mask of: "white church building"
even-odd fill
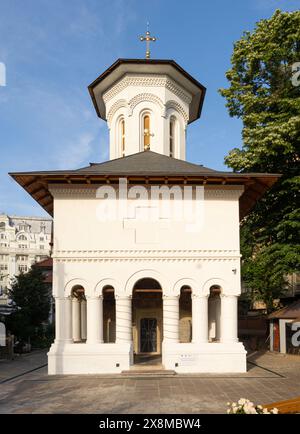
[[[88,88],[98,116],[107,122],[110,134],[110,160],[74,170],[15,173],[10,174],[54,219],[53,278],[53,294],[56,312],[56,336],[48,354],[49,374],[87,374],[118,373],[134,369],[140,361],[156,362],[164,369],[182,373],[246,372],[246,352],[237,335],[237,303],[241,290],[239,232],[239,222],[278,177],[271,174],[222,172],[185,161],[186,149],[186,132],[188,124],[200,118],[206,88],[172,60],[138,59],[119,59],[95,80]]]

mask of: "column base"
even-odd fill
[[[246,351],[242,343],[238,342],[234,343],[221,343],[217,342],[207,343],[186,343],[172,344],[164,342],[162,346],[162,362],[165,369],[173,370],[178,373],[242,373],[247,371],[246,355]]]
[[[53,343],[48,353],[48,375],[86,374],[95,374],[118,373],[130,369],[133,359],[133,350],[131,344],[101,343],[97,344],[79,343],[61,343]]]

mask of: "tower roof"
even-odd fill
[[[131,73],[160,74],[167,75],[184,89],[193,97],[190,105],[189,124],[200,117],[206,90],[204,86],[194,78],[173,60],[157,59],[118,59],[94,81],[88,87],[88,89],[96,111],[99,117],[106,120],[106,111],[103,99],[103,95],[112,85],[116,83],[126,74]]]

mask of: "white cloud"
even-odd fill
[[[92,155],[93,147],[93,142],[95,141],[95,137],[90,133],[84,133],[79,136],[78,140],[70,143],[65,144],[59,155],[57,155],[57,169],[74,169],[78,168]]]

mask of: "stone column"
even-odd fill
[[[163,341],[168,342],[179,343],[179,295],[173,296],[163,295]]]
[[[82,340],[86,340],[87,338],[87,304],[86,299],[82,299],[81,302],[81,338]]]
[[[116,343],[132,343],[132,305],[131,301],[132,297],[123,295],[116,295]]]
[[[67,342],[72,343],[72,305],[70,296],[66,298],[64,297],[56,297],[55,300],[55,340],[57,343],[62,342]]]
[[[233,343],[238,341],[237,334],[237,296],[231,295],[221,294],[221,328],[220,332],[221,336],[221,343]]]
[[[87,300],[87,344],[94,344],[103,343],[103,296],[97,296],[99,297],[93,296],[95,297],[88,297]]]
[[[208,296],[201,294],[192,294],[192,343],[203,343],[208,342]]]
[[[80,342],[81,340],[81,305],[80,301],[77,297],[73,297],[72,300],[72,312],[73,338],[74,342]]]

